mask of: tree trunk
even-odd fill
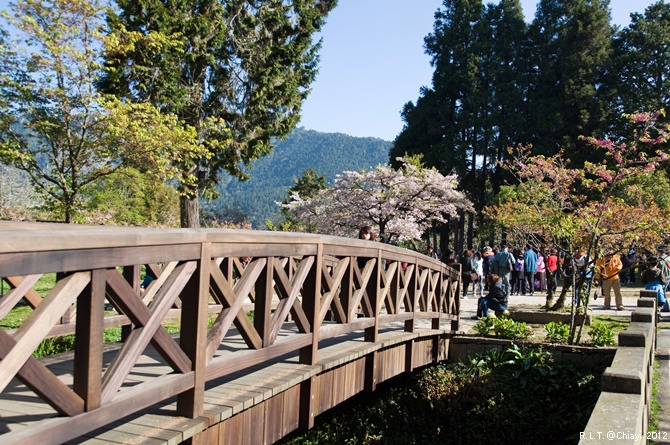
[[[197,193],[193,196],[185,195],[180,195],[180,223],[182,228],[200,228],[199,219],[199,206],[198,197]]]

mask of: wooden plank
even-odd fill
[[[338,289],[342,286],[342,282],[349,267],[350,262],[350,258],[343,258],[336,266],[332,276],[328,273],[326,269],[322,269],[324,287],[329,290],[323,295],[319,316],[319,320],[324,320],[327,312],[331,306],[331,304],[337,293]],[[338,304],[333,308],[336,313],[337,320],[342,323],[346,323],[347,319],[347,315],[344,308],[338,298]]]
[[[3,445],[21,444],[26,443],[45,445],[57,445],[80,436],[136,411],[146,408],[188,389],[192,383],[193,375],[189,373],[184,375],[173,374],[133,388],[122,391],[116,399],[108,404],[102,405],[99,409],[72,417],[52,419],[35,424],[28,428],[2,435]]]
[[[5,277],[4,280],[13,288],[0,299],[0,319],[4,318],[23,297],[33,309],[39,305],[42,301],[42,297],[31,287],[41,278],[42,274],[35,274],[24,277],[16,276]]]
[[[260,350],[237,352],[235,356],[235,360],[231,360],[230,357],[224,356],[213,359],[208,366],[206,380],[209,381],[247,368],[270,360],[296,350],[312,343],[314,335],[310,334],[297,334],[288,341],[275,342],[275,344]]]
[[[271,305],[273,294],[273,288],[274,266],[275,261],[274,257],[268,257],[265,268],[261,274],[257,279],[254,287],[256,292],[254,319],[253,323],[255,328],[262,340],[262,346],[266,347],[271,345],[271,331],[270,327],[271,313]]]
[[[21,381],[38,395],[42,399],[63,415],[75,415],[84,411],[84,403],[83,399],[72,392],[69,387],[63,384],[54,374],[35,358],[30,357],[20,369],[17,376]],[[6,353],[15,347],[16,343],[12,337],[0,329],[0,357],[4,357]]]
[[[272,444],[280,440],[284,435],[284,393],[282,393],[269,399],[266,403],[266,412],[264,426],[264,444]]]
[[[246,315],[240,312],[250,290],[266,264],[265,259],[258,259],[249,264],[245,273],[232,288],[221,270],[212,266],[210,286],[212,293],[217,301],[225,307],[220,313],[208,333],[207,354],[209,361],[213,357],[234,320],[235,324],[246,343],[251,348],[258,349],[262,347],[262,339],[255,330],[253,325]]]
[[[152,314],[148,307],[144,305],[127,282],[114,270],[108,270],[106,275],[107,285],[107,291],[109,298],[115,302],[117,306],[123,310],[136,326],[143,327],[147,325],[152,319]],[[190,360],[164,328],[161,325],[153,334],[151,341],[152,345],[160,352],[163,357],[172,368],[180,372],[190,371],[191,367]],[[178,271],[171,275],[171,280],[162,287],[164,298],[166,290],[171,288],[180,275]],[[184,278],[180,278],[180,283],[184,282]]]
[[[313,365],[318,359],[318,345],[319,339],[318,335],[321,322],[319,318],[322,285],[323,253],[323,245],[320,244],[317,249],[316,261],[315,265],[311,268],[307,278],[303,286],[304,290],[302,304],[309,321],[312,327],[313,336],[311,345],[300,350],[300,363]]]
[[[112,400],[136,361],[154,336],[157,330],[164,330],[161,324],[165,314],[169,309],[175,299],[182,290],[194,272],[196,267],[195,262],[187,262],[179,266],[171,276],[170,280],[164,285],[152,303],[151,309],[152,313],[151,318],[145,326],[133,330],[125,344],[112,361],[104,374],[102,384],[102,404],[108,403]],[[161,348],[170,344],[159,344]],[[171,336],[169,341],[173,343]]]
[[[151,281],[142,295],[142,301],[146,306],[152,301],[158,291],[165,283],[179,262],[177,261],[171,261],[165,265],[161,270],[155,265],[148,265],[152,273],[158,277]]]
[[[266,443],[264,439],[264,428],[266,412],[266,407],[265,403],[253,407],[247,411],[245,411],[245,417],[248,416],[247,431],[245,435],[245,443],[252,445],[256,445]]]
[[[58,282],[39,305],[17,331],[13,339],[17,342],[12,348],[2,359],[0,363],[0,390],[4,390],[7,385],[25,363],[55,323],[59,320],[61,315],[70,307],[90,280],[90,272],[80,272],[71,275]]]
[[[269,342],[272,344],[276,339],[280,329],[290,310],[294,305],[305,280],[314,263],[314,257],[307,257],[301,261],[299,268],[289,284],[288,279],[282,268],[274,267],[274,277],[278,287],[282,287],[287,297],[281,300],[271,319]]]
[[[24,253],[0,254],[0,269],[4,275],[9,276],[43,273],[58,271],[104,269],[116,267],[122,264],[143,264],[161,262],[168,259],[186,261],[199,259],[200,244],[170,244],[161,246],[102,248],[96,248],[76,250],[61,250],[42,252],[38,255],[32,252]],[[72,241],[68,239],[63,245]]]

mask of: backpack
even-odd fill
[[[517,271],[524,271],[524,260],[522,259],[516,259],[516,260],[514,263],[514,270]]]

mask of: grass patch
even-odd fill
[[[654,367],[652,383],[652,398],[651,402],[649,418],[648,423],[648,431],[654,432],[658,430],[658,417],[662,409],[657,399],[659,389],[659,385],[660,373],[659,375],[660,364],[658,360],[654,360]],[[649,442],[652,444],[657,443],[653,440]]]
[[[593,317],[592,324],[594,324],[597,322],[606,324],[615,334],[628,328],[630,324],[630,316],[624,316],[598,315]]]

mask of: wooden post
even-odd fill
[[[273,292],[273,282],[275,258],[268,256],[265,268],[255,283],[256,296],[254,309],[254,324],[255,328],[262,340],[262,347],[270,346],[271,324],[271,315]]]
[[[102,354],[106,273],[104,269],[91,271],[91,281],[83,293],[77,300],[76,304],[78,317],[75,329],[74,381],[73,386],[74,392],[84,400],[84,411],[91,411],[101,406]]]
[[[320,321],[319,319],[321,292],[321,285],[323,262],[323,245],[319,243],[317,246],[317,252],[315,261],[303,285],[303,294],[302,303],[303,309],[311,325],[312,339],[312,343],[308,346],[300,349],[299,360],[302,364],[314,365],[318,358],[318,349]],[[316,414],[316,408],[317,377],[314,376],[300,383],[299,427],[304,430],[314,427],[314,418]]]
[[[352,308],[353,289],[354,281],[354,267],[358,267],[354,257],[350,257],[349,260],[350,260],[343,277],[339,296],[342,307],[345,314],[345,318],[344,322],[348,323],[352,321],[353,312],[354,308]]]
[[[123,266],[123,275],[126,280],[131,286],[136,294],[139,296],[140,288],[140,265],[136,265],[132,266]],[[121,336],[122,342],[125,342],[128,337],[134,328],[131,322],[130,324],[122,326],[121,331]]]
[[[180,346],[192,362],[192,369],[194,373],[194,379],[193,388],[178,395],[177,400],[177,415],[193,418],[203,415],[204,407],[205,373],[206,361],[207,328],[211,257],[211,243],[202,243],[198,271],[192,276],[181,295],[182,307]]]
[[[321,294],[321,283],[323,263],[323,245],[318,243],[316,259],[303,285],[303,291],[302,306],[310,324],[313,336],[311,345],[305,347],[300,350],[300,363],[312,365],[315,364],[318,358],[318,347],[320,323],[319,319]]]
[[[377,257],[372,275],[366,286],[366,292],[371,301],[372,308],[375,321],[373,326],[365,329],[365,341],[371,342],[375,342],[378,340],[379,318],[379,300],[381,293],[381,279],[380,274],[382,269],[381,264],[382,259],[381,254],[381,250],[378,250]]]
[[[418,263],[419,262],[415,261],[414,269],[412,272],[411,283],[407,291],[409,299],[411,306],[412,318],[405,321],[405,326],[404,328],[406,332],[415,332],[416,322],[415,324],[417,305],[417,296],[418,280],[419,272]]]

